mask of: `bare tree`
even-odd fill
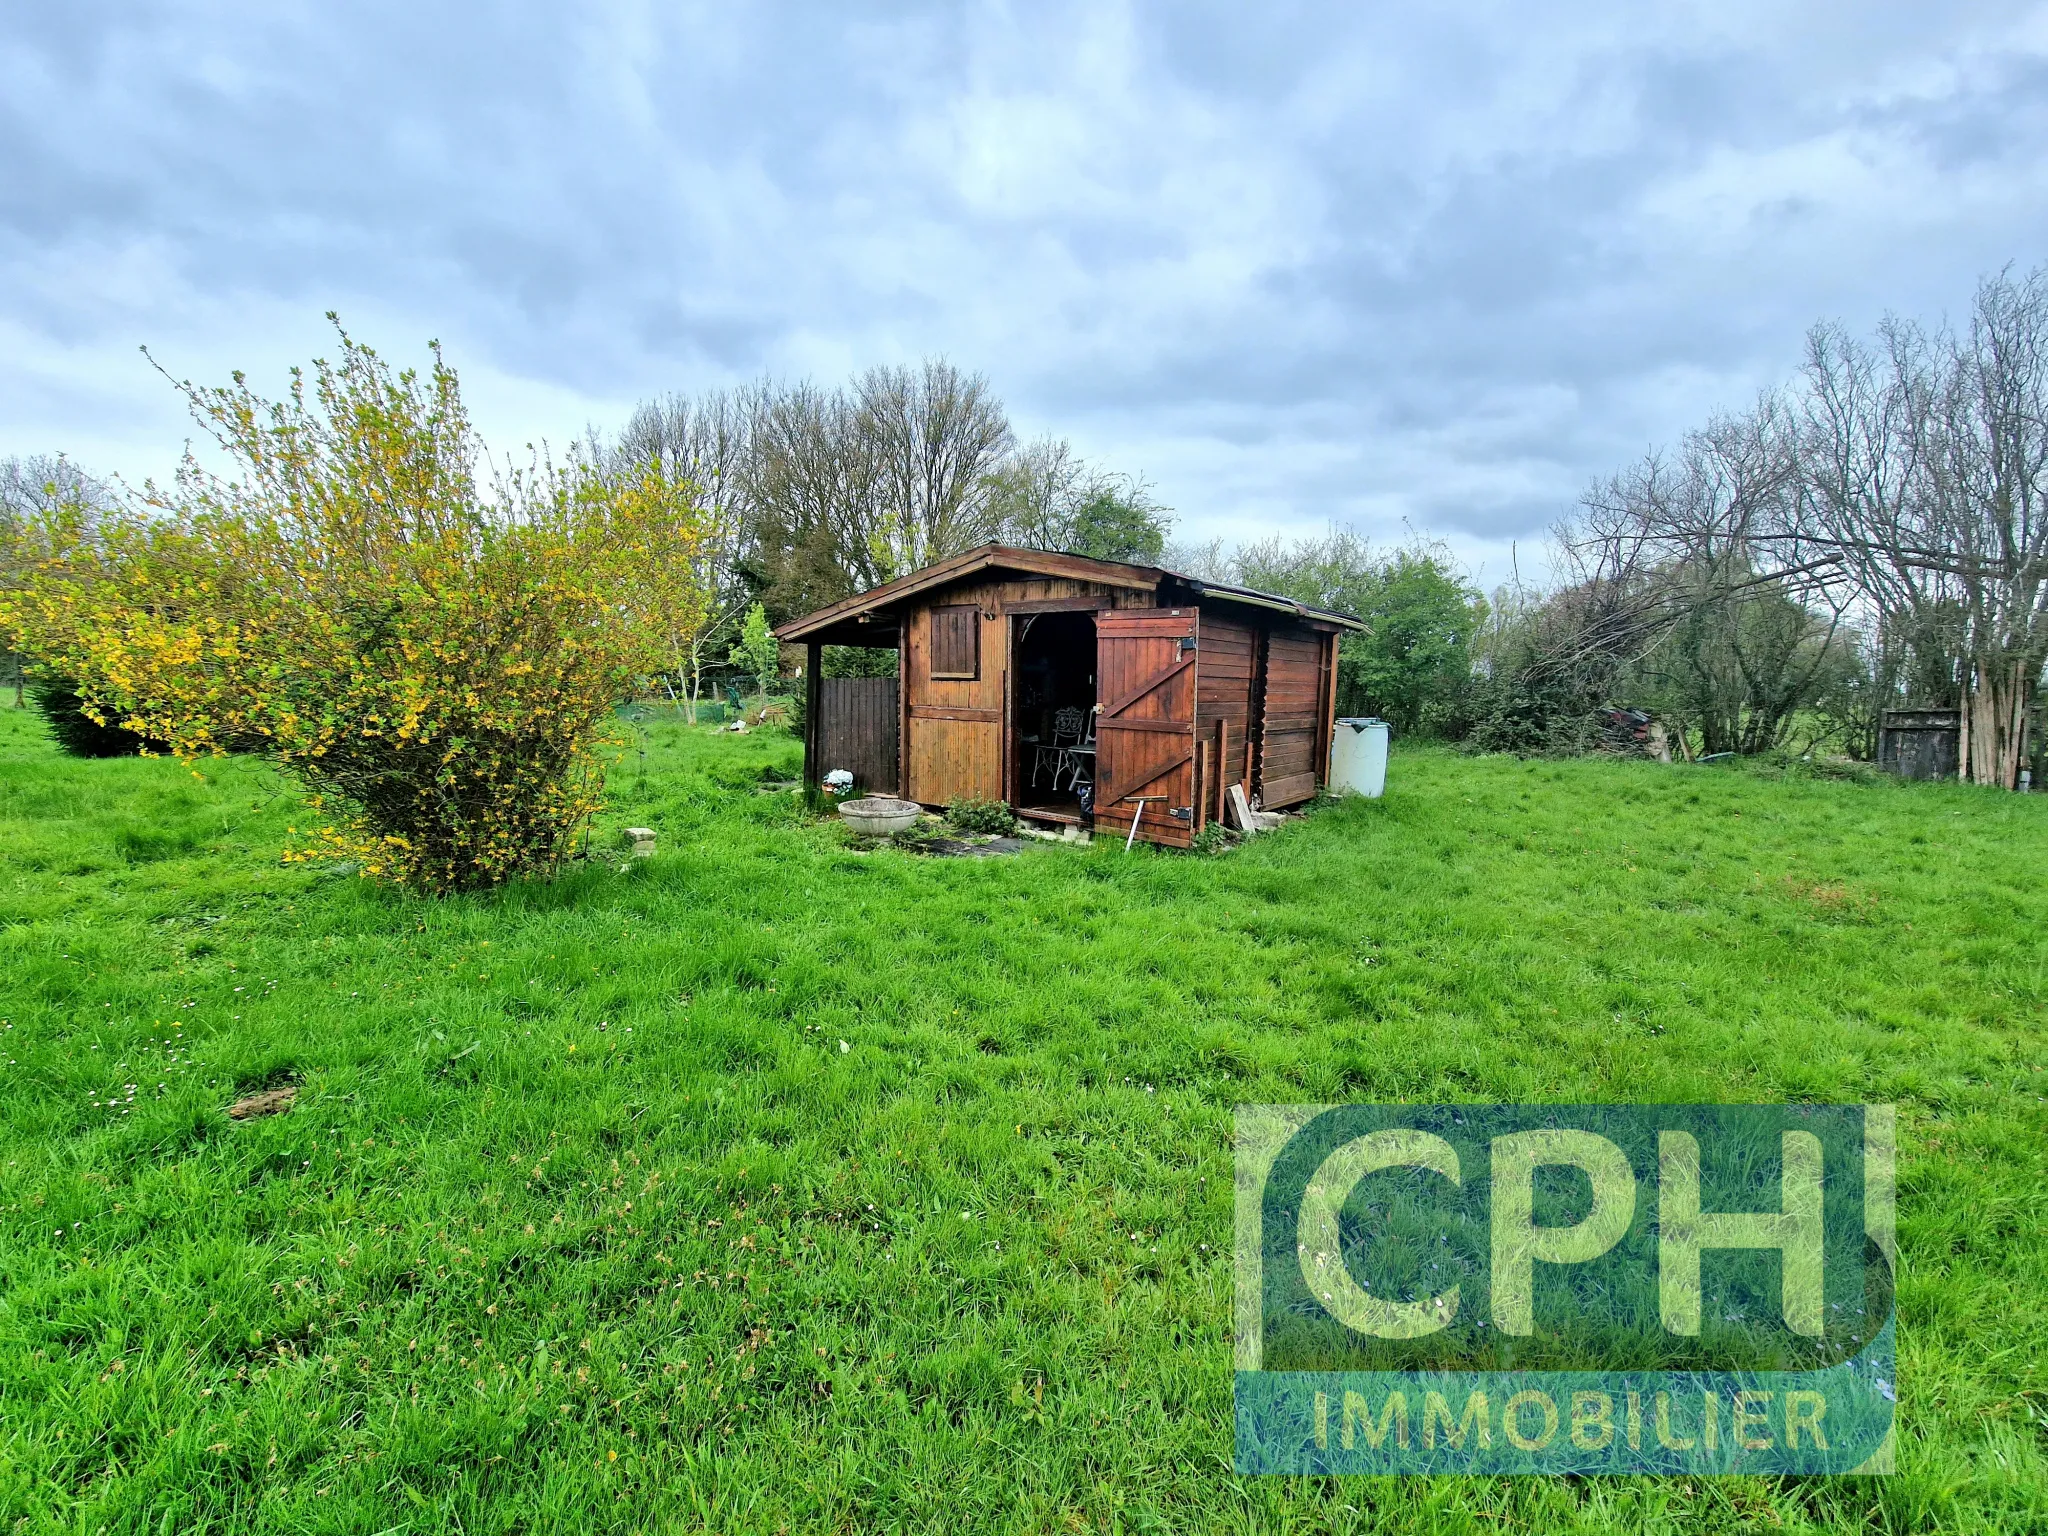
[[[1962,708],[1961,774],[1978,783],[2014,787],[2026,749],[2027,718],[2048,657],[2048,268],[2019,280],[2004,272],[1980,283],[1968,326],[1959,332],[1888,318],[1868,344],[1832,324],[1814,328],[1797,388],[1687,436],[1675,458],[1654,457],[1591,490],[1559,540],[1585,622],[1554,630],[1561,664],[1601,653],[1691,659],[1709,693],[1724,685],[1749,698],[1762,732],[1723,723],[1743,744],[1758,740],[1844,653],[1835,636],[1846,625],[1864,634],[1875,685]],[[1786,599],[1813,615],[1813,627],[1798,622]]]
[[[985,379],[938,359],[915,368],[874,368],[859,377],[849,389],[828,391],[808,382],[765,392],[745,482],[755,513],[758,581],[778,614],[797,613],[995,539],[1000,523],[993,482],[1013,443],[1007,420]]]
[[[759,386],[736,391],[715,391],[693,398],[675,393],[639,404],[614,442],[600,446],[599,461],[613,472],[630,473],[647,467],[660,470],[667,479],[690,482],[706,518],[691,559],[696,582],[712,596],[705,621],[680,627],[672,637],[673,680],[668,683],[672,699],[679,681],[690,720],[695,722],[705,666],[725,648],[754,596],[746,578],[756,524],[747,491],[765,390]]]
[[[874,475],[875,501],[869,508],[859,557],[868,563],[865,573],[882,582],[994,539],[1000,527],[989,480],[1014,443],[1004,410],[981,374],[967,374],[942,359],[930,359],[916,369],[873,367],[855,381],[853,422]]]
[[[2018,281],[2005,272],[1980,284],[1968,330],[1960,335],[1888,320],[1874,349],[1829,326],[1812,332],[1805,371],[1802,497],[1783,538],[1809,558],[1828,560],[1889,622],[1922,638],[1949,633],[1958,652],[1963,723],[1959,772],[1973,782],[2014,788],[2025,749],[2026,718],[2048,656],[2048,268]]]
[[[871,537],[880,495],[880,473],[870,436],[860,429],[854,406],[843,391],[828,391],[806,382],[768,391],[757,420],[753,454],[746,471],[747,494],[755,517],[752,577],[772,615],[779,618],[807,611],[886,579],[892,562],[876,559]]]
[[[697,482],[718,530],[716,588],[725,598],[705,640],[727,631],[757,598],[775,620],[805,612],[996,539],[1121,559],[1157,559],[1171,518],[1143,480],[1088,465],[1062,440],[1044,439],[1018,450],[1004,411],[984,377],[933,358],[916,367],[872,367],[843,388],[765,382],[733,396],[673,397],[643,404],[606,454],[608,463],[656,462]]]
[[[0,528],[12,531],[61,509],[76,509],[90,517],[112,509],[117,503],[113,489],[62,454],[0,459]]]
[[[1035,549],[1064,550],[1072,548],[1074,509],[1097,488],[1102,476],[1075,453],[1067,440],[1045,437],[1026,444],[990,475],[991,511],[1004,541]]]
[[[1167,569],[1203,580],[1226,582],[1235,581],[1234,551],[1227,549],[1221,536],[1204,541],[1185,540],[1171,542],[1164,547],[1159,563]]]
[[[1567,564],[1579,578],[1582,599],[1604,592],[1612,601],[1591,604],[1603,627],[1585,635],[1556,631],[1555,639],[1614,657],[1618,685],[1655,694],[1683,740],[1696,727],[1703,751],[1755,753],[1781,746],[1797,712],[1811,705],[1854,651],[1842,626],[1855,593],[1831,560],[1785,536],[1789,508],[1796,504],[1800,464],[1796,426],[1781,398],[1767,394],[1746,413],[1723,416],[1685,437],[1672,457],[1656,454],[1591,489],[1560,536]]]
[[[1010,456],[990,477],[991,521],[1002,541],[1024,547],[1076,553],[1098,558],[1158,563],[1165,558],[1167,533],[1173,521],[1170,509],[1159,503],[1145,479],[1111,471],[1080,458],[1065,439],[1038,439]],[[1223,559],[1220,540],[1212,553],[1217,561]]]

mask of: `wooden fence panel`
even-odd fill
[[[857,794],[898,794],[898,679],[891,677],[843,678],[820,678],[817,733],[819,776],[839,768],[853,772]]]

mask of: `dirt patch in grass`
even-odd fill
[[[295,1100],[297,1089],[295,1085],[287,1085],[246,1095],[228,1106],[225,1112],[232,1120],[246,1120],[284,1113],[291,1107]]]
[[[1818,916],[1837,921],[1868,922],[1874,919],[1879,903],[1875,893],[1858,889],[1840,881],[1811,881],[1798,876],[1786,875],[1779,886],[1787,898]]]

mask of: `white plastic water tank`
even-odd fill
[[[1331,774],[1331,787],[1338,792],[1351,792],[1374,798],[1381,796],[1384,788],[1389,744],[1389,726],[1383,721],[1367,716],[1336,719]]]

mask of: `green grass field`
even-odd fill
[[[1343,803],[1223,858],[1049,845],[985,862],[860,852],[754,782],[797,761],[792,741],[657,727],[613,775],[611,823],[656,826],[660,855],[482,899],[414,902],[334,871],[280,866],[295,798],[258,764],[62,760],[27,713],[0,710],[0,1270],[0,1526],[27,1531],[1779,1531],[2048,1529],[2048,1237],[2045,1222],[2048,799],[1617,762],[1533,763],[1399,752],[1384,801]],[[1238,1102],[1321,1101],[1892,1101],[1901,1106],[1900,1471],[1884,1479],[1255,1480],[1231,1472],[1231,1110]],[[289,1113],[234,1125],[221,1112],[241,1091],[290,1080],[300,1089]]]

